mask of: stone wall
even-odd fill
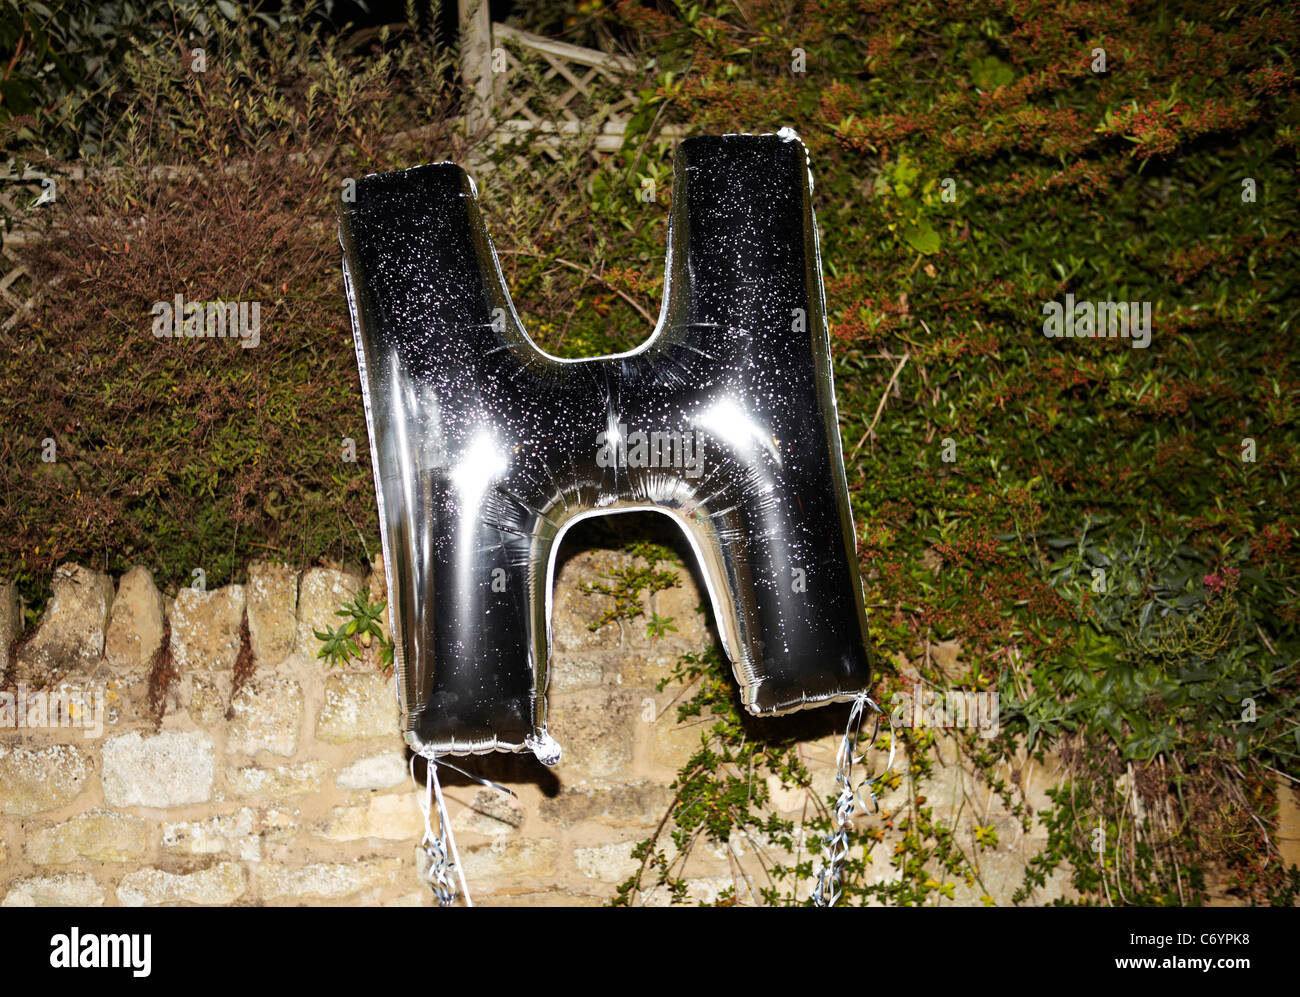
[[[58,569],[51,601],[35,632],[20,637],[13,585],[0,586],[0,662],[10,660],[6,689],[23,690],[36,718],[54,696],[81,697],[72,726],[0,727],[0,904],[21,905],[428,905],[433,900],[417,865],[423,821],[398,728],[394,681],[369,664],[331,670],[318,657],[313,630],[340,623],[334,613],[364,582],[362,570],[294,569],[264,562],[250,566],[247,584],[164,596],[139,567],[117,580],[73,564]],[[642,619],[590,629],[607,600],[582,593],[579,584],[629,563],[621,553],[587,550],[562,562],[554,598],[555,655],[550,693],[550,729],[565,751],[560,765],[548,770],[527,756],[490,756],[461,760],[466,768],[511,787],[518,797],[504,797],[449,772],[443,780],[463,863],[476,902],[486,905],[594,905],[607,902],[635,866],[630,849],[658,825],[673,796],[670,783],[708,725],[677,725],[674,705],[681,689],[655,690],[682,652],[703,650],[711,639],[701,597],[684,570],[681,586],[649,596],[645,607],[673,620],[676,631],[650,639]],[[976,822],[999,830],[1000,846],[980,854],[982,883],[959,885],[953,902],[976,903],[986,892],[1004,903],[1021,880],[1024,859],[1041,845],[941,750],[936,777],[922,789],[938,813],[949,814],[962,841]],[[694,848],[686,872],[697,897],[762,881],[761,842],[737,841],[727,848]],[[843,710],[827,710],[822,732],[800,746],[822,796],[834,791],[834,759]],[[166,711],[159,731],[150,716],[150,663],[162,639],[168,623],[175,676],[165,691]],[[1051,775],[1028,763],[1003,773],[1031,803],[1041,803]],[[810,809],[806,794],[773,787],[775,805],[795,819]],[[236,678],[245,609],[255,670],[240,683]],[[918,790],[906,781],[882,801],[886,816]],[[879,876],[890,876],[888,843],[876,849]],[[383,574],[371,568],[371,591],[383,596]],[[102,729],[95,729],[95,694],[103,697]]]

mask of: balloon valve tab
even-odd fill
[[[525,747],[531,751],[540,763],[549,767],[557,764],[561,757],[561,747],[547,732],[543,731],[538,735],[531,735],[525,739]]]

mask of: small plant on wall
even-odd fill
[[[385,673],[391,671],[393,663],[393,643],[384,632],[382,621],[387,602],[371,602],[368,586],[362,588],[350,603],[335,611],[335,615],[342,617],[347,621],[338,627],[326,627],[324,631],[314,630],[314,636],[323,643],[316,656],[332,667],[341,667],[352,661],[375,663]]]

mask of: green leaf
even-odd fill
[[[971,78],[975,85],[984,90],[994,90],[1003,85],[1011,83],[1015,77],[1013,69],[993,56],[987,56],[971,62],[970,69]]]
[[[916,224],[904,228],[902,234],[908,245],[918,252],[924,255],[931,255],[939,251],[941,241],[939,235],[927,220],[923,219]]]

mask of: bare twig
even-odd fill
[[[574,262],[563,258],[553,257],[553,261],[585,275],[609,288],[624,300],[652,325],[656,324],[656,319],[642,306],[638,302],[623,291],[595,272]],[[541,259],[548,259],[544,254],[518,249],[510,250],[502,249],[497,251],[498,255],[523,255]]]
[[[652,325],[656,324],[656,319],[634,299],[598,274],[591,270],[571,261],[556,257],[555,261],[590,277],[614,291],[630,305]]]
[[[881,397],[872,420],[866,431],[850,453],[851,459],[862,445],[871,434],[880,418],[886,401],[894,387],[903,368],[910,356],[910,351],[906,350],[890,378]]]

